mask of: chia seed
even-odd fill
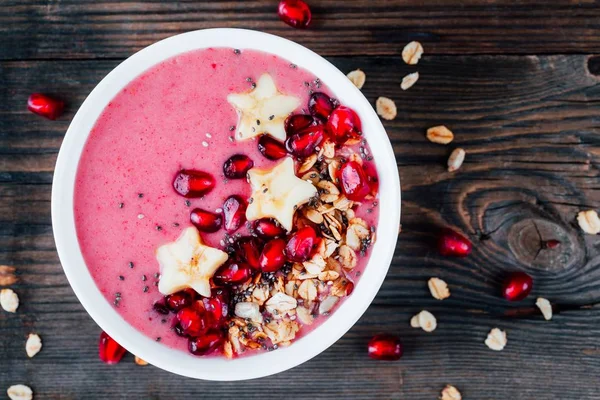
[[[240,55],[241,53],[242,52],[238,49],[234,49],[233,52],[235,55]]]
[[[290,68],[295,69],[297,68],[297,65],[292,63],[289,65]]]
[[[161,323],[163,323],[163,324],[167,322],[167,320],[165,319],[161,319]]]
[[[268,192],[268,188],[264,188],[263,191],[263,193],[267,193]]]
[[[142,193],[138,193],[138,198],[143,198],[144,196],[144,194]]]
[[[247,77],[246,80],[247,82],[251,82],[254,80],[250,77]]]
[[[154,275],[154,278],[159,278],[160,275],[157,271]]]
[[[134,268],[134,263],[130,261],[128,264],[129,268]]]
[[[180,224],[176,222],[174,223],[173,224],[174,227],[179,227]]]
[[[157,341],[155,342],[160,342],[161,341],[161,337],[157,337],[155,340]]]
[[[124,206],[124,203],[122,202],[118,204],[118,206],[121,210]]]
[[[149,289],[149,287],[148,286],[144,286],[143,291],[145,293],[147,293]]]
[[[251,196],[248,201],[250,205],[251,204],[253,203],[253,199]]]
[[[235,126],[233,125],[232,124],[229,128],[229,131],[234,131],[235,130]]]
[[[252,82],[251,86],[253,89],[257,87],[255,86],[257,86],[255,82]]]
[[[119,275],[119,280],[124,281],[125,279],[123,275]]]
[[[310,85],[310,83],[306,81],[305,80],[304,85],[307,87],[311,86]]]
[[[157,231],[161,231],[162,229],[162,227],[158,225],[155,227]]]
[[[146,281],[147,279],[146,275],[144,275],[146,274],[142,275],[142,281]]]
[[[260,121],[258,118],[256,121],[257,126],[258,125],[260,125]]]
[[[274,115],[270,115],[268,119],[272,121],[273,120],[275,116]]]
[[[191,206],[191,202],[189,200],[185,200],[184,205],[185,203],[185,206],[189,207]]]

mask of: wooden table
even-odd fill
[[[8,265],[0,270],[1,283],[15,288],[23,302],[17,314],[0,313],[0,389],[19,382],[32,386],[38,399],[324,398],[405,399],[435,399],[446,383],[456,384],[466,399],[600,399],[600,307],[566,311],[547,323],[538,315],[521,318],[507,317],[506,311],[531,306],[539,295],[564,304],[589,304],[600,301],[600,240],[582,233],[574,220],[579,210],[600,207],[600,55],[600,5],[597,1],[415,0],[311,1],[315,24],[307,31],[294,30],[277,20],[276,1],[81,1],[2,0],[0,10],[0,264]],[[240,383],[213,383],[185,379],[150,366],[136,367],[130,354],[117,366],[105,366],[97,358],[98,327],[77,301],[62,271],[52,238],[50,204],[52,172],[62,138],[77,108],[102,77],[132,53],[156,41],[181,32],[212,27],[241,27],[261,30],[290,38],[324,55],[344,72],[361,67],[368,76],[362,93],[373,103],[379,95],[395,99],[399,117],[385,125],[395,150],[402,183],[402,231],[387,279],[369,310],[345,336],[323,354],[297,368],[269,378]],[[474,253],[464,260],[439,257],[431,243],[441,225],[450,225],[467,234],[474,243]],[[407,352],[399,362],[377,362],[367,358],[365,344],[374,332],[393,332],[402,336]],[[444,123],[456,133],[455,145],[467,150],[465,165],[456,173],[446,173],[445,164],[450,148],[427,142],[425,128]],[[502,277],[510,270],[525,270],[536,279],[533,294],[520,304],[509,304],[497,296]],[[29,94],[38,91],[52,93],[68,101],[67,113],[55,123],[30,114],[24,105]],[[425,308],[438,317],[438,330],[430,334],[409,327],[410,317]],[[421,40],[426,52],[418,66],[406,66],[399,53],[410,40]],[[483,343],[489,329],[497,326],[508,331],[508,345],[503,352],[492,352]],[[453,295],[443,302],[431,298],[425,282],[434,275],[448,281]],[[25,337],[31,330],[41,333],[45,348],[32,360],[24,352]],[[410,91],[401,91],[399,83],[405,74],[418,70],[422,78]],[[536,224],[543,238],[561,240],[560,248],[540,251]]]

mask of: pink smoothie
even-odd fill
[[[237,113],[226,100],[228,94],[250,91],[253,82],[265,73],[271,74],[280,92],[298,97],[302,105],[298,112],[307,104],[310,89],[316,90],[315,76],[281,58],[265,53],[245,50],[238,54],[231,49],[218,48],[189,52],[167,60],[146,71],[123,89],[110,103],[99,118],[88,139],[79,163],[75,189],[74,208],[79,243],[87,266],[101,292],[126,321],[145,334],[169,346],[183,349],[187,348],[187,340],[180,338],[171,331],[172,314],[165,317],[152,310],[153,303],[162,298],[156,287],[159,268],[154,252],[160,245],[174,241],[185,227],[190,226],[189,213],[195,206],[214,211],[220,209],[225,198],[233,194],[248,198],[251,192],[246,179],[224,181],[222,169],[224,161],[237,152],[248,155],[259,168],[273,165],[257,149],[256,141],[235,142],[231,140],[237,120]],[[211,173],[217,180],[216,188],[203,198],[187,200],[176,193],[172,185],[173,176],[181,169],[197,169]],[[377,223],[378,207],[364,203],[356,212],[372,226]],[[201,234],[206,243],[217,248],[224,235],[222,230],[213,234]],[[351,274],[356,282],[368,259],[363,256]],[[328,93],[328,89],[319,83],[319,90]]]

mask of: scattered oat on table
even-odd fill
[[[493,328],[489,333],[485,341],[485,343],[490,349],[495,351],[499,351],[503,350],[507,343],[507,337],[506,332],[501,330],[497,328]]]
[[[536,305],[540,310],[544,317],[547,321],[551,320],[553,315],[552,305],[551,304],[547,299],[540,297],[536,299]]]
[[[135,363],[140,366],[144,366],[148,365],[148,362],[147,362],[141,358],[137,356],[135,356]]]
[[[33,400],[33,393],[30,387],[22,384],[10,386],[7,390],[8,397],[12,400]]]
[[[428,139],[429,140],[434,143],[441,144],[448,144],[452,141],[454,137],[453,132],[443,125],[435,126],[428,129],[426,134]]]
[[[0,305],[5,311],[15,313],[19,305],[19,299],[17,294],[11,289],[2,289],[0,292]]]
[[[32,333],[31,332],[28,336],[25,347],[27,355],[31,358],[35,356],[41,349],[42,348],[42,344],[40,336],[36,334]]]
[[[359,89],[362,89],[365,83],[366,79],[366,75],[362,70],[358,69],[357,69],[347,74],[348,79]]]
[[[428,284],[429,289],[433,297],[438,300],[442,300],[450,297],[450,292],[447,283],[441,279],[434,277],[429,279]]]
[[[447,164],[448,166],[448,172],[454,172],[458,170],[462,165],[464,161],[466,153],[464,149],[460,148],[455,148],[449,157]]]
[[[394,101],[386,97],[379,97],[376,101],[376,111],[383,119],[388,120],[392,120],[396,117],[397,113],[397,109]]]
[[[434,331],[437,326],[437,321],[435,317],[429,312],[423,309],[420,313],[412,317],[410,323],[412,328],[420,328],[429,333]]]
[[[423,47],[420,43],[416,41],[412,41],[405,46],[402,52],[402,58],[406,64],[413,65],[418,63],[424,51]]]
[[[600,218],[595,210],[589,210],[585,211],[578,212],[577,220],[581,229],[586,233],[594,235],[600,233]]]
[[[446,385],[446,387],[441,391],[441,395],[440,400],[462,400],[462,396],[460,392],[459,392],[457,388],[451,385]]]
[[[402,80],[401,85],[401,89],[403,90],[407,90],[413,86],[418,80],[419,78],[419,74],[418,72],[414,72],[405,76]]]
[[[15,267],[11,266],[4,265],[0,265],[0,286],[9,286],[15,284],[18,280],[15,274]]]

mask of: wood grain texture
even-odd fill
[[[595,0],[566,0],[550,1],[528,0],[441,0],[433,1],[411,0],[312,0],[314,28],[304,31],[294,30],[279,21],[276,14],[277,0],[243,1],[161,1],[70,0],[54,1],[30,0],[4,0],[0,9],[0,59],[96,58],[125,57],[156,41],[186,31],[217,27],[228,27],[257,29],[290,38],[324,55],[396,55],[410,39],[424,42],[427,54],[498,54],[587,53],[600,51],[600,11]]]
[[[104,366],[97,358],[98,327],[81,307],[65,279],[55,251],[50,224],[50,185],[55,159],[69,121],[92,87],[121,60],[0,61],[0,229],[0,264],[14,266],[22,306],[17,314],[0,313],[0,388],[19,382],[30,384],[42,399],[131,399],[214,398],[435,399],[447,382],[458,386],[466,399],[597,399],[600,392],[600,308],[563,312],[548,323],[539,316],[509,319],[503,314],[516,307],[498,298],[497,289],[506,271],[523,269],[535,277],[534,293],[521,305],[532,306],[537,295],[565,303],[585,304],[600,300],[600,242],[598,237],[582,235],[574,220],[580,208],[600,208],[600,80],[593,74],[595,61],[588,55],[558,55],[554,56],[430,56],[419,63],[420,81],[405,93],[399,86],[402,76],[416,69],[403,64],[398,57],[333,57],[329,59],[344,72],[361,67],[368,75],[363,92],[372,103],[382,94],[396,100],[399,117],[385,125],[395,150],[403,188],[402,231],[388,276],[372,306],[348,334],[321,355],[299,367],[273,377],[235,384],[202,382],[181,378],[153,367],[137,367],[130,355],[118,366]],[[451,225],[468,235],[476,247],[467,259],[440,258],[432,245],[438,227]],[[366,341],[377,332],[398,332],[407,350],[400,362],[377,362],[366,358]],[[67,113],[58,121],[48,122],[25,111],[27,94],[35,91],[53,92],[68,101]],[[428,142],[424,134],[426,127],[445,123],[457,135],[454,143],[444,147]],[[438,317],[438,329],[432,334],[409,328],[410,317],[424,308]],[[502,353],[492,352],[483,343],[489,329],[497,326],[508,331],[508,345]],[[425,282],[434,275],[448,281],[453,296],[441,302],[431,298]],[[445,171],[446,157],[456,145],[466,149],[467,157],[462,169],[452,174]],[[27,359],[24,350],[25,337],[31,330],[41,334],[45,347],[33,360]],[[563,241],[560,249],[540,251],[536,225],[541,233]]]

